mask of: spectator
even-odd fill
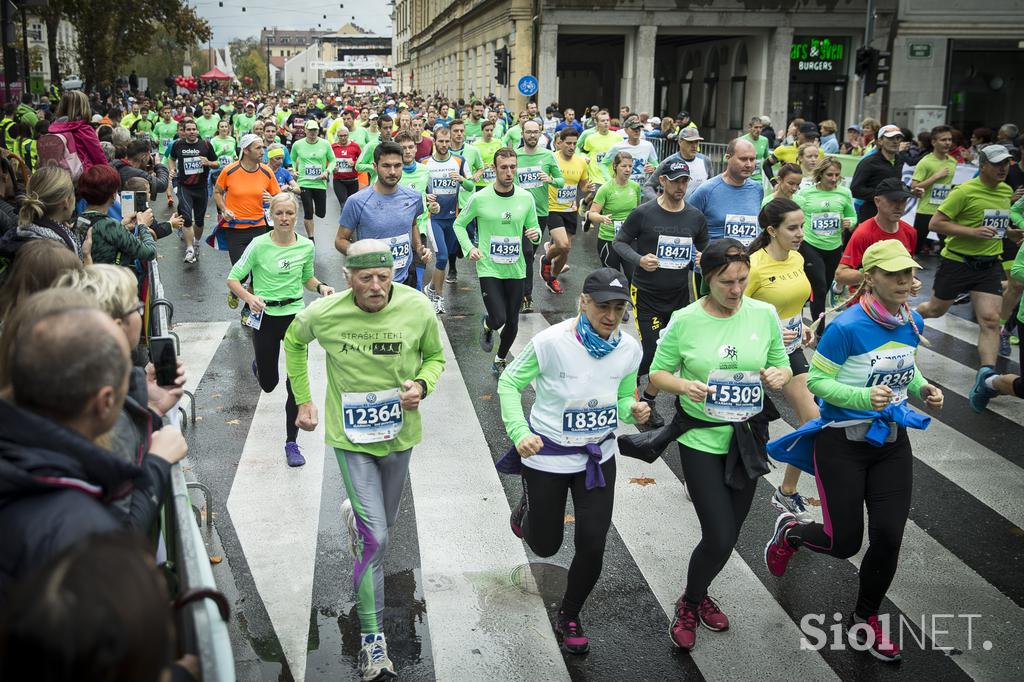
[[[93,534],[119,530],[121,524],[109,505],[140,472],[138,467],[121,461],[93,442],[115,426],[126,394],[130,364],[128,343],[109,316],[94,308],[88,296],[64,290],[52,289],[32,295],[17,310],[4,334],[15,335],[7,358],[1,358],[9,367],[11,402],[0,401],[0,600],[6,599],[11,582],[38,570],[61,551]],[[77,298],[74,308],[65,302]]]
[[[1004,123],[998,130],[996,136],[996,142],[1006,147],[1015,161],[1021,161],[1019,154],[1019,149],[1015,142],[1019,134],[1019,130],[1018,126],[1012,123]]]
[[[840,146],[840,153],[850,155],[861,155],[863,150],[862,145],[862,128],[857,124],[851,124],[847,130],[847,138]]]
[[[154,537],[159,519],[159,509],[169,485],[169,467],[186,453],[184,449],[173,450],[169,455],[158,453],[150,455],[152,443],[150,433],[151,423],[160,423],[161,418],[176,405],[183,393],[184,377],[183,364],[179,361],[177,378],[172,386],[162,387],[157,384],[153,365],[149,364],[144,368],[136,366],[131,369],[127,392],[118,420],[103,444],[122,461],[137,465],[143,470],[143,475],[134,481],[131,493],[112,503],[124,525],[141,530],[147,537]],[[142,339],[144,306],[139,299],[137,280],[129,269],[115,265],[99,264],[68,272],[58,280],[57,286],[83,292],[93,297],[101,309],[109,315],[124,334],[133,353]]]
[[[73,270],[81,270],[82,264],[72,252],[57,242],[50,240],[36,240],[25,245],[19,252],[18,257],[6,272],[3,284],[0,288],[0,321],[5,320],[22,301],[32,294],[51,287],[63,273]]]
[[[23,192],[23,187],[19,182],[13,168],[7,159],[0,157],[0,235],[4,234],[17,226],[20,203],[19,197]]]
[[[888,178],[900,179],[907,154],[899,150],[904,142],[903,135],[899,127],[890,124],[878,129],[878,152],[867,156],[857,164],[850,186],[853,197],[862,201],[857,210],[857,225],[875,216],[878,211],[874,200],[879,183]],[[919,198],[924,192],[919,187],[911,192]]]
[[[88,539],[64,551],[14,591],[0,623],[0,678],[14,680],[134,682],[182,679],[171,666],[182,666],[194,680],[199,675],[196,656],[187,656],[174,664],[174,627],[166,584],[151,557],[130,535],[118,534]]]
[[[861,139],[861,145],[865,156],[876,148],[876,139],[879,131],[882,127],[880,121],[871,117],[866,117],[860,124],[862,132]]]
[[[122,224],[108,215],[108,211],[118,197],[121,179],[117,171],[112,166],[94,166],[84,173],[78,182],[78,190],[86,204],[85,211],[78,217],[79,232],[91,229],[92,234],[91,253],[92,261],[96,263],[128,264],[137,259],[147,261],[155,257],[157,252],[154,237],[147,228],[154,222],[151,208],[137,214]]]
[[[62,243],[80,258],[84,259],[82,245],[66,224],[73,214],[75,206],[74,186],[68,172],[56,166],[47,166],[40,169],[31,177],[19,213],[19,225],[0,237],[0,258],[14,259],[19,248],[29,241],[36,239],[49,239]]]
[[[951,132],[952,136],[952,147],[949,153],[956,161],[959,164],[963,164],[970,163],[970,151],[965,145],[965,139],[962,131],[954,128]]]
[[[829,119],[819,122],[819,129],[821,136],[820,142],[822,150],[824,154],[831,155],[839,153],[839,144],[836,138],[837,126],[836,121]]]
[[[907,154],[907,163],[912,166],[916,166],[923,157],[931,153],[933,149],[930,131],[922,131],[917,136],[916,140],[911,144]]]
[[[51,124],[49,132],[54,134],[58,133],[71,136],[75,143],[77,153],[83,165],[83,171],[94,165],[106,165],[106,158],[100,146],[96,132],[89,123],[91,114],[88,98],[81,90],[74,90],[64,93],[55,113],[56,120]]]
[[[33,96],[31,92],[24,92],[21,96],[21,102],[15,112],[15,119],[33,130],[39,119],[37,114],[33,106]]]
[[[773,149],[778,145],[777,134],[773,126],[770,117],[763,115],[759,118],[761,118],[763,126],[761,133],[768,141],[769,145],[769,149]]]
[[[167,191],[169,180],[169,172],[166,165],[154,163],[149,140],[143,139],[138,139],[128,143],[124,161],[115,161],[113,165],[119,173],[122,187],[130,178],[137,177],[145,179],[150,187],[150,198],[155,199],[157,194]]]

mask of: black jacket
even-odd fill
[[[146,480],[142,467],[122,460],[78,434],[52,421],[0,399],[0,606],[4,601],[9,585],[59,552],[92,534],[116,531],[125,528],[124,516],[111,506],[115,500],[127,494],[133,485]],[[146,461],[158,459],[149,455]]]
[[[127,163],[122,160],[116,160],[111,164],[118,172],[120,176],[122,189],[128,180],[134,177],[140,177],[146,180],[150,186],[150,199],[155,199],[156,195],[167,190],[169,183],[169,171],[166,165],[158,164],[154,166],[154,172],[150,173],[144,170],[136,168]]]
[[[873,201],[878,184],[888,178],[901,178],[903,167],[906,162],[906,154],[900,152],[896,155],[894,163],[890,163],[880,151],[875,151],[862,159],[857,165],[851,181],[850,189],[853,197],[864,202],[857,210],[857,218],[858,224],[876,215],[878,210]]]

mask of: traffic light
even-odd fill
[[[503,86],[508,84],[508,63],[509,51],[507,47],[502,47],[495,50],[494,57],[494,64],[496,72],[496,83]]]
[[[892,57],[891,53],[886,51],[876,51],[876,58],[874,64],[874,70],[873,72],[875,89],[884,88],[888,88],[891,69]]]
[[[855,73],[859,76],[864,77],[869,71],[874,60],[874,54],[878,52],[875,48],[867,47],[862,47],[857,50],[855,60]]]
[[[882,88],[888,87],[891,68],[891,53],[881,51],[871,47],[862,47],[856,52],[855,72],[864,79],[864,95],[870,95]]]

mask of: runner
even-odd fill
[[[852,230],[856,216],[851,192],[840,184],[842,169],[841,162],[835,156],[825,156],[813,169],[813,185],[802,189],[795,194],[793,199],[801,208],[805,217],[803,242],[800,246],[800,252],[804,259],[805,271],[812,287],[811,314],[817,338],[821,337],[825,324],[824,315],[827,293],[833,282],[838,264],[843,253],[843,233]]]
[[[566,268],[573,238],[577,234],[578,224],[578,199],[586,195],[590,184],[588,166],[585,159],[576,154],[576,145],[579,134],[575,127],[566,127],[556,135],[556,149],[555,158],[565,182],[563,187],[548,186],[548,228],[551,242],[546,243],[545,257],[542,261],[542,278],[555,280]],[[545,266],[550,267],[550,272],[545,272]]]
[[[763,137],[760,132],[764,129],[764,124],[760,116],[753,116],[748,123],[747,133],[739,137],[749,142],[755,147],[755,168],[751,176],[751,180],[759,184],[763,182],[763,177],[761,168],[765,160],[770,155],[769,146],[767,138]]]
[[[920,189],[925,191],[921,201],[917,203],[914,227],[917,231],[916,250],[912,253],[932,255],[928,239],[930,229],[929,224],[937,209],[945,200],[951,191],[957,164],[955,159],[948,155],[952,145],[952,128],[945,125],[935,126],[931,131],[932,152],[923,157],[915,167],[911,183],[912,189]]]
[[[629,154],[633,162],[633,166],[630,179],[639,184],[646,182],[647,175],[654,172],[658,163],[657,153],[652,144],[641,136],[643,125],[638,116],[630,116],[623,124],[623,128],[626,132],[627,138],[615,144],[605,153],[602,163],[605,167],[607,178],[611,173],[611,160],[618,152],[623,151]]]
[[[604,159],[608,151],[616,144],[622,141],[623,137],[618,133],[609,130],[610,116],[608,110],[601,110],[597,114],[595,119],[596,123],[595,127],[585,130],[577,142],[578,149],[589,161],[588,172],[596,194],[600,186],[609,180],[607,169],[603,164]],[[586,209],[589,210],[589,205],[595,194],[591,193],[584,204]],[[585,231],[590,228],[585,225]]]
[[[889,178],[881,182],[875,192],[876,215],[856,227],[844,251],[835,274],[836,283],[856,288],[865,280],[861,268],[864,252],[874,243],[888,239],[895,239],[901,242],[910,253],[914,253],[918,236],[914,227],[901,219],[905,214],[908,201],[913,195],[901,180]],[[915,280],[910,296],[916,296],[921,284],[919,280]]]
[[[990,400],[1000,395],[1011,395],[1024,400],[1024,379],[1020,376],[1008,372],[1000,374],[993,369],[989,369],[980,380],[976,381],[969,395],[969,402],[971,407],[975,412],[980,413],[986,409]],[[1011,278],[1019,283],[1024,283],[1024,248],[1017,252],[1010,274]],[[1016,317],[1017,337],[1024,336],[1024,299],[1019,306]],[[1014,205],[1015,213],[1019,217],[1021,211],[1024,207],[1024,198]],[[1024,368],[1024,353],[1018,345],[1018,365]]]
[[[480,137],[470,144],[477,150],[481,159],[484,171],[476,180],[477,192],[495,182],[494,153],[503,146],[502,140],[493,138],[494,126],[493,122],[485,120],[481,124],[481,129]],[[467,139],[469,139],[469,131],[467,126]]]
[[[173,143],[168,154],[167,161],[169,175],[176,180],[178,195],[178,204],[177,211],[184,221],[183,233],[185,242],[184,262],[188,264],[195,263],[203,232],[208,199],[207,190],[208,175],[211,168],[218,168],[217,153],[208,141],[199,139],[197,126],[193,119],[185,119],[182,124],[183,137]]]
[[[495,374],[500,375],[511,360],[509,352],[517,334],[519,313],[523,299],[525,268],[522,246],[524,236],[536,245],[541,236],[536,215],[536,204],[529,192],[516,186],[517,154],[509,148],[503,148],[494,153],[496,176],[493,184],[476,193],[456,219],[453,227],[467,259],[475,262],[486,312],[481,319],[480,347],[488,354],[494,349],[494,332],[500,332],[500,339],[492,367]],[[478,239],[484,250],[473,245],[467,231],[468,224],[475,219],[478,226]]]
[[[770,304],[744,297],[750,263],[742,243],[730,238],[709,244],[701,256],[707,295],[675,314],[657,348],[651,368],[651,383],[679,397],[675,414],[683,433],[677,438],[682,468],[701,527],[702,539],[690,556],[684,592],[677,601],[670,634],[675,646],[688,651],[695,647],[698,622],[714,632],[728,630],[729,620],[708,593],[709,586],[728,560],[756,492],[758,478],[769,471],[764,445],[768,435],[769,411],[762,408],[765,387],[779,391],[792,377],[776,310]],[[740,458],[727,455],[734,437],[742,444]]]
[[[700,142],[704,140],[696,127],[686,127],[681,130],[677,139],[679,151],[665,158],[643,186],[643,202],[655,200],[660,189],[660,176],[663,166],[675,161],[681,160],[687,163],[691,173],[691,177],[687,189],[687,197],[712,176],[710,160],[703,154],[698,151]]]
[[[805,273],[803,258],[799,251],[805,236],[804,213],[798,204],[789,199],[779,198],[765,205],[759,214],[761,232],[749,247],[750,267],[745,295],[774,305],[781,322],[783,339],[793,377],[782,389],[783,396],[795,411],[800,424],[819,417],[819,411],[814,399],[807,388],[808,363],[801,346],[811,341],[812,332],[803,322],[803,308],[811,292],[811,284]],[[782,511],[789,511],[802,523],[810,523],[813,519],[796,487],[800,476],[800,468],[787,464],[782,485],[775,489],[771,503]]]
[[[713,240],[725,237],[736,239],[746,247],[752,242],[760,230],[757,218],[763,197],[763,187],[749,179],[755,166],[756,150],[751,143],[741,139],[732,139],[726,147],[726,169],[722,174],[708,180],[689,196],[689,204],[706,216],[709,238]]]
[[[205,140],[209,140],[216,135],[217,128],[220,121],[220,115],[215,113],[212,104],[208,102],[203,104],[202,109],[202,115],[196,121],[198,132],[200,137]]]
[[[603,266],[623,271],[628,280],[632,280],[634,267],[622,259],[613,247],[615,239],[624,222],[641,201],[641,187],[630,178],[634,164],[628,153],[618,152],[612,160],[613,180],[602,185],[596,194],[587,217],[592,223],[598,226],[597,253]],[[667,167],[663,164],[659,167],[663,171]]]
[[[866,148],[864,158],[858,162],[852,178],[850,187],[852,195],[861,202],[858,206],[857,223],[861,223],[873,216],[876,208],[873,200],[873,192],[882,180],[889,178],[901,178],[903,166],[906,161],[906,154],[900,151],[904,139],[900,127],[889,124],[878,129],[878,147],[875,153],[868,154]],[[923,196],[923,189],[918,189],[913,191],[917,197]]]
[[[978,151],[979,175],[954,188],[938,208],[930,223],[931,230],[946,236],[930,300],[918,306],[917,311],[925,318],[939,317],[947,312],[959,294],[969,292],[979,329],[977,345],[981,366],[976,377],[975,386],[984,382],[993,370],[998,352],[1000,333],[999,317],[1002,291],[1002,270],[1000,263],[1004,236],[1019,242],[1024,232],[1010,227],[1009,210],[1012,191],[1005,182],[1011,158],[1006,148],[1000,145],[992,145]]]
[[[357,172],[364,172],[369,174],[369,184],[373,185],[376,180],[376,159],[375,150],[377,146],[392,139],[392,118],[386,114],[378,118],[375,113],[370,120],[379,123],[379,134],[371,136],[370,141],[365,145],[361,145],[362,152],[356,165]]]
[[[825,157],[818,146],[817,142],[811,142],[800,145],[797,150],[796,160],[800,167],[803,179],[800,186],[801,190],[811,187],[815,185],[814,174],[819,161]]]
[[[294,194],[282,191],[270,200],[270,215],[274,225],[273,230],[252,240],[231,270],[226,283],[231,292],[246,304],[257,322],[250,322],[255,359],[251,368],[263,392],[272,393],[279,382],[278,362],[281,342],[296,313],[303,309],[303,288],[325,297],[334,294],[334,289],[318,280],[313,274],[315,250],[312,242],[294,231],[298,206]],[[303,466],[305,460],[296,441],[298,432],[297,420],[298,410],[290,381],[286,378],[287,398],[285,408],[286,435],[285,452],[288,467]],[[241,283],[252,274],[253,291],[249,292]]]
[[[549,195],[549,188],[564,188],[565,180],[552,151],[538,146],[542,133],[541,126],[534,121],[526,121],[523,126],[523,147],[517,154],[517,167],[516,184],[530,193],[534,198],[539,229],[542,234],[547,224]],[[523,248],[526,270],[524,289],[524,297],[520,312],[527,313],[533,312],[533,283],[535,247],[531,241],[524,238]],[[541,273],[546,286],[552,293],[559,294],[563,293],[560,283],[550,275],[551,266],[542,252],[541,259]]]
[[[555,634],[564,652],[584,655],[590,648],[579,615],[601,572],[606,538],[611,522],[616,472],[617,445],[614,432],[619,422],[643,424],[650,415],[650,407],[632,396],[642,350],[634,339],[619,330],[629,297],[626,284],[620,272],[604,267],[591,273],[585,280],[579,302],[580,313],[536,335],[497,382],[504,427],[514,445],[497,464],[498,471],[522,475],[522,498],[509,518],[513,534],[525,540],[532,551],[543,558],[555,555],[563,541],[567,496],[571,491],[575,520],[575,550],[555,626]],[[533,382],[537,391],[528,422],[523,412],[522,395]]]
[[[644,349],[637,379],[648,374],[662,330],[668,326],[675,313],[689,304],[688,272],[709,242],[707,221],[700,212],[684,200],[689,173],[686,162],[676,161],[661,170],[662,193],[655,201],[640,205],[629,214],[615,237],[613,247],[617,255],[632,268],[631,296],[635,314],[635,322]],[[656,428],[665,424],[653,405],[660,387],[649,380],[642,393],[637,393],[652,407],[649,425]]]
[[[883,240],[866,249],[862,267],[865,278],[856,301],[831,324],[812,358],[807,387],[821,399],[821,418],[769,445],[773,456],[804,443],[803,467],[815,475],[825,523],[800,524],[788,511],[780,515],[765,550],[765,561],[771,574],[782,577],[793,554],[801,547],[842,559],[856,556],[864,536],[864,511],[867,507],[869,545],[859,568],[859,592],[848,635],[885,663],[902,660],[899,648],[890,638],[877,614],[896,571],[900,547],[911,504],[913,457],[906,427],[923,428],[930,421],[907,407],[908,393],[922,399],[929,408],[942,408],[943,392],[928,383],[916,366],[916,349],[921,340],[923,318],[909,309],[910,288],[918,265],[899,241]]]
[[[413,252],[418,253],[424,263],[430,260],[430,252],[422,243],[420,226],[427,224],[426,206],[423,195],[410,187],[400,186],[403,164],[402,148],[392,142],[386,142],[376,147],[374,154],[375,182],[349,198],[341,214],[335,244],[337,250],[345,255],[356,240],[372,238],[385,241],[392,252],[395,280],[415,288],[416,272],[411,268]]]
[[[355,169],[355,165],[361,153],[360,145],[350,139],[350,128],[341,125],[337,130],[336,142],[331,146],[335,159],[332,186],[342,211],[348,198],[359,191],[358,174]]]
[[[794,196],[801,186],[803,179],[802,171],[799,165],[787,163],[781,166],[776,176],[776,182],[774,191],[765,195],[762,201],[762,208],[774,199],[786,199],[793,200]]]
[[[466,140],[467,144],[474,145],[483,135],[483,125],[486,119],[484,117],[484,106],[482,102],[476,101],[471,104],[468,117],[465,118]],[[493,133],[493,122],[492,124],[492,135]]]
[[[423,163],[429,175],[428,194],[435,196],[439,206],[438,213],[431,216],[430,221],[437,247],[435,265],[430,283],[424,287],[424,293],[433,301],[436,314],[443,314],[447,312],[443,293],[444,289],[445,275],[449,260],[454,260],[459,247],[454,228],[454,221],[459,209],[460,189],[470,192],[474,191],[475,183],[468,177],[465,159],[450,153],[451,132],[440,124],[434,131],[434,144],[432,154]]]
[[[217,135],[210,140],[216,154],[219,167],[210,171],[208,183],[208,198],[212,195],[213,187],[220,173],[225,168],[237,159],[236,140],[232,135],[231,124],[227,119],[222,119],[217,125]],[[220,220],[219,212],[216,219]]]
[[[301,196],[303,210],[304,228],[309,239],[313,241],[315,233],[314,216],[323,219],[326,215],[327,181],[335,165],[335,155],[330,143],[319,137],[320,127],[316,119],[310,118],[304,122],[305,138],[297,141],[292,145],[291,154],[298,178],[298,183],[302,190]]]
[[[341,506],[354,565],[353,583],[361,629],[360,673],[363,680],[391,679],[396,676],[384,635],[384,564],[390,529],[396,522],[412,450],[421,441],[420,403],[434,387],[446,363],[438,325],[430,302],[416,291],[393,282],[393,256],[387,244],[372,238],[351,245],[346,260],[346,276],[351,289],[316,301],[297,314],[284,339],[288,375],[298,406],[298,426],[312,432],[319,421],[308,383],[307,346],[316,339],[327,353],[326,441],[335,451],[348,498]],[[380,171],[391,177],[400,169],[400,154],[387,153],[388,167]]]
[[[222,171],[215,188],[214,197],[224,221],[218,224],[218,230],[225,227],[224,238],[232,265],[237,262],[250,242],[270,230],[263,207],[264,199],[281,191],[272,170],[260,161],[263,157],[263,142],[256,135],[250,134],[243,137],[241,143],[241,158]],[[229,295],[229,307],[237,307],[237,299]]]
[[[244,111],[235,114],[232,123],[235,134],[239,141],[243,135],[253,132],[253,127],[256,120],[254,103],[250,101],[244,104]]]
[[[154,133],[157,143],[157,163],[164,163],[169,155],[170,148],[178,131],[178,122],[174,120],[171,115],[171,107],[164,105],[160,110],[160,118],[154,126]]]

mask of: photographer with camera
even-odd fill
[[[146,139],[136,139],[128,144],[125,159],[115,160],[112,165],[119,173],[121,187],[132,177],[141,177],[149,183],[150,189],[150,198],[154,200],[157,194],[167,191],[169,184],[169,169],[164,165],[155,163],[150,141]]]

